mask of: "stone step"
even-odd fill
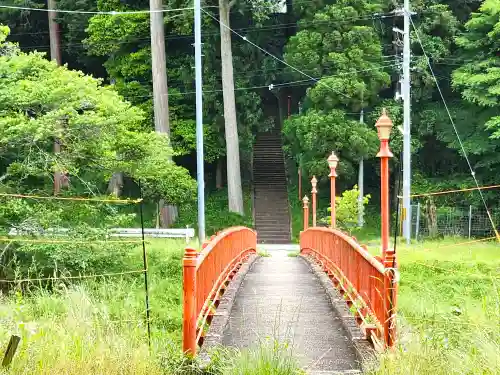
[[[290,243],[290,237],[286,238],[285,237],[281,238],[257,238],[257,243],[263,245],[281,245],[281,244],[285,245]]]
[[[258,232],[258,242],[263,243],[283,244],[290,242],[290,223],[287,184],[287,178],[285,168],[282,137],[280,132],[262,133],[257,135],[253,156],[253,179],[255,198],[254,208],[255,220],[255,226]]]
[[[288,216],[289,212],[289,208],[287,205],[281,204],[274,204],[268,203],[270,204],[266,204],[256,205],[256,209],[257,208],[262,210],[256,211],[255,216],[256,218],[267,217],[272,216],[270,217],[281,216]]]

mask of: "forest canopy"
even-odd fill
[[[191,11],[167,12],[164,16],[171,135],[168,141],[153,134],[153,117],[150,24],[148,14],[86,14],[78,11],[132,11],[148,9],[147,0],[78,0],[58,0],[57,7],[77,13],[59,13],[57,21],[60,27],[64,69],[46,61],[49,42],[47,18],[41,11],[0,10],[0,22],[11,27],[10,43],[2,42],[1,125],[6,130],[2,137],[2,183],[11,188],[30,177],[30,189],[50,189],[50,177],[57,166],[105,191],[107,181],[119,170],[133,180],[143,179],[149,195],[176,203],[193,196],[193,182],[187,173],[195,174],[195,128],[193,20]],[[244,185],[251,180],[252,146],[257,133],[272,128],[283,129],[289,172],[300,167],[305,175],[328,174],[324,161],[333,148],[340,155],[343,187],[352,187],[356,181],[357,164],[362,157],[375,172],[376,135],[373,126],[383,106],[387,108],[395,126],[391,146],[395,154],[394,170],[398,170],[401,148],[402,102],[396,99],[401,77],[401,37],[392,31],[394,27],[402,28],[403,19],[394,14],[394,2],[387,0],[332,0],[317,2],[289,0],[285,12],[278,12],[274,2],[232,1],[229,12],[231,26],[241,37],[233,33],[231,42],[237,127]],[[485,185],[498,182],[500,122],[498,107],[500,99],[500,1],[419,0],[412,2],[412,138],[413,192],[424,192],[432,189],[471,186],[471,171],[463,156],[466,151],[478,181]],[[222,45],[216,4],[208,3],[203,18],[203,62],[205,154],[207,186],[211,189],[225,185],[223,173],[233,159],[227,157],[221,61]],[[63,137],[64,151],[56,159],[51,151],[51,138]],[[365,175],[367,192],[376,191],[378,184],[377,172]],[[35,8],[46,6],[41,0],[14,1]],[[177,1],[163,1],[164,9],[182,8],[183,4]],[[33,159],[31,145],[35,137],[42,152]],[[447,106],[447,110],[436,85],[436,79]],[[78,178],[72,177],[72,186],[78,186]],[[151,168],[161,162],[162,168]],[[361,110],[365,121],[360,123]]]

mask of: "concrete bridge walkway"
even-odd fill
[[[285,251],[273,251],[271,257],[258,258],[246,275],[237,294],[223,335],[222,344],[239,348],[247,348],[257,345],[267,339],[277,340],[281,343],[287,343],[293,347],[293,353],[307,372],[311,374],[332,374],[339,373],[350,374],[359,373],[359,367],[353,344],[349,339],[340,319],[319,280],[307,262],[302,257],[288,257]]]

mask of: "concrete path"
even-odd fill
[[[286,252],[299,252],[300,250],[300,245],[298,244],[258,244],[257,246],[257,250],[260,251],[276,252],[275,251],[281,252],[285,251]]]
[[[270,257],[259,258],[245,277],[235,300],[223,337],[223,345],[241,348],[248,348],[259,344],[267,339],[275,339],[282,343],[287,343],[293,347],[293,352],[308,373],[333,373],[334,371],[350,373],[356,373],[359,368],[353,345],[348,339],[346,333],[323,288],[305,260],[299,257],[288,257],[285,252],[276,252]]]

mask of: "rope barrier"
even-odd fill
[[[496,236],[491,236],[493,237],[490,237],[479,239],[462,242],[445,245],[442,245],[436,246],[436,249],[440,249],[445,248],[459,246],[469,244],[471,244],[493,240],[497,238]],[[432,251],[432,249],[423,249],[426,251]]]
[[[440,323],[442,324],[444,320],[438,320],[422,318],[410,318],[402,315],[402,319],[407,320],[411,322],[421,322],[436,323]],[[453,324],[464,325],[478,327],[480,326],[476,323],[464,322],[457,320],[453,320]]]
[[[500,279],[500,276],[491,276],[493,275],[488,276],[483,274],[475,274],[459,271],[457,271],[440,267],[430,265],[425,263],[419,262],[412,262],[410,263],[421,265],[430,268],[446,272],[453,274],[460,274],[472,277],[484,279]]]
[[[454,193],[463,192],[478,191],[481,193],[482,190],[486,190],[491,189],[500,188],[500,185],[491,185],[487,186],[459,189],[442,191],[438,192],[433,192],[420,194],[416,194],[410,195],[410,198],[425,197],[432,196],[436,196]],[[500,234],[497,229],[494,223],[490,210],[486,206],[485,202],[485,207],[488,218],[492,226],[492,228],[495,233],[495,237],[499,243],[500,241]],[[397,198],[402,199],[403,197],[398,194]]]
[[[478,187],[460,189],[452,190],[448,190],[435,192],[416,194],[410,195],[411,198],[422,197],[430,196],[443,195],[452,193],[463,192],[473,191],[480,190],[486,190],[491,189],[500,188],[500,184],[498,185],[494,185]],[[398,194],[398,198],[402,199],[403,197],[399,195]]]
[[[85,201],[106,203],[129,204],[137,204],[143,201],[143,199],[106,199],[78,197],[69,197],[47,196],[30,195],[18,194],[0,193],[0,197],[5,197],[27,199],[50,200],[75,201]]]
[[[110,240],[112,241],[106,240],[85,241],[63,240],[50,240],[28,239],[17,239],[6,237],[0,237],[0,242],[24,242],[28,243],[51,244],[91,244],[95,243],[101,244],[105,243],[106,244],[112,243],[133,244],[141,244],[144,242],[141,240]]]
[[[115,273],[108,273],[92,275],[67,276],[57,277],[38,278],[30,279],[6,280],[0,280],[0,282],[7,283],[35,282],[40,281],[60,280],[69,279],[87,279],[103,277],[119,276],[124,275],[144,273],[148,270],[142,269],[143,270],[127,271]]]

